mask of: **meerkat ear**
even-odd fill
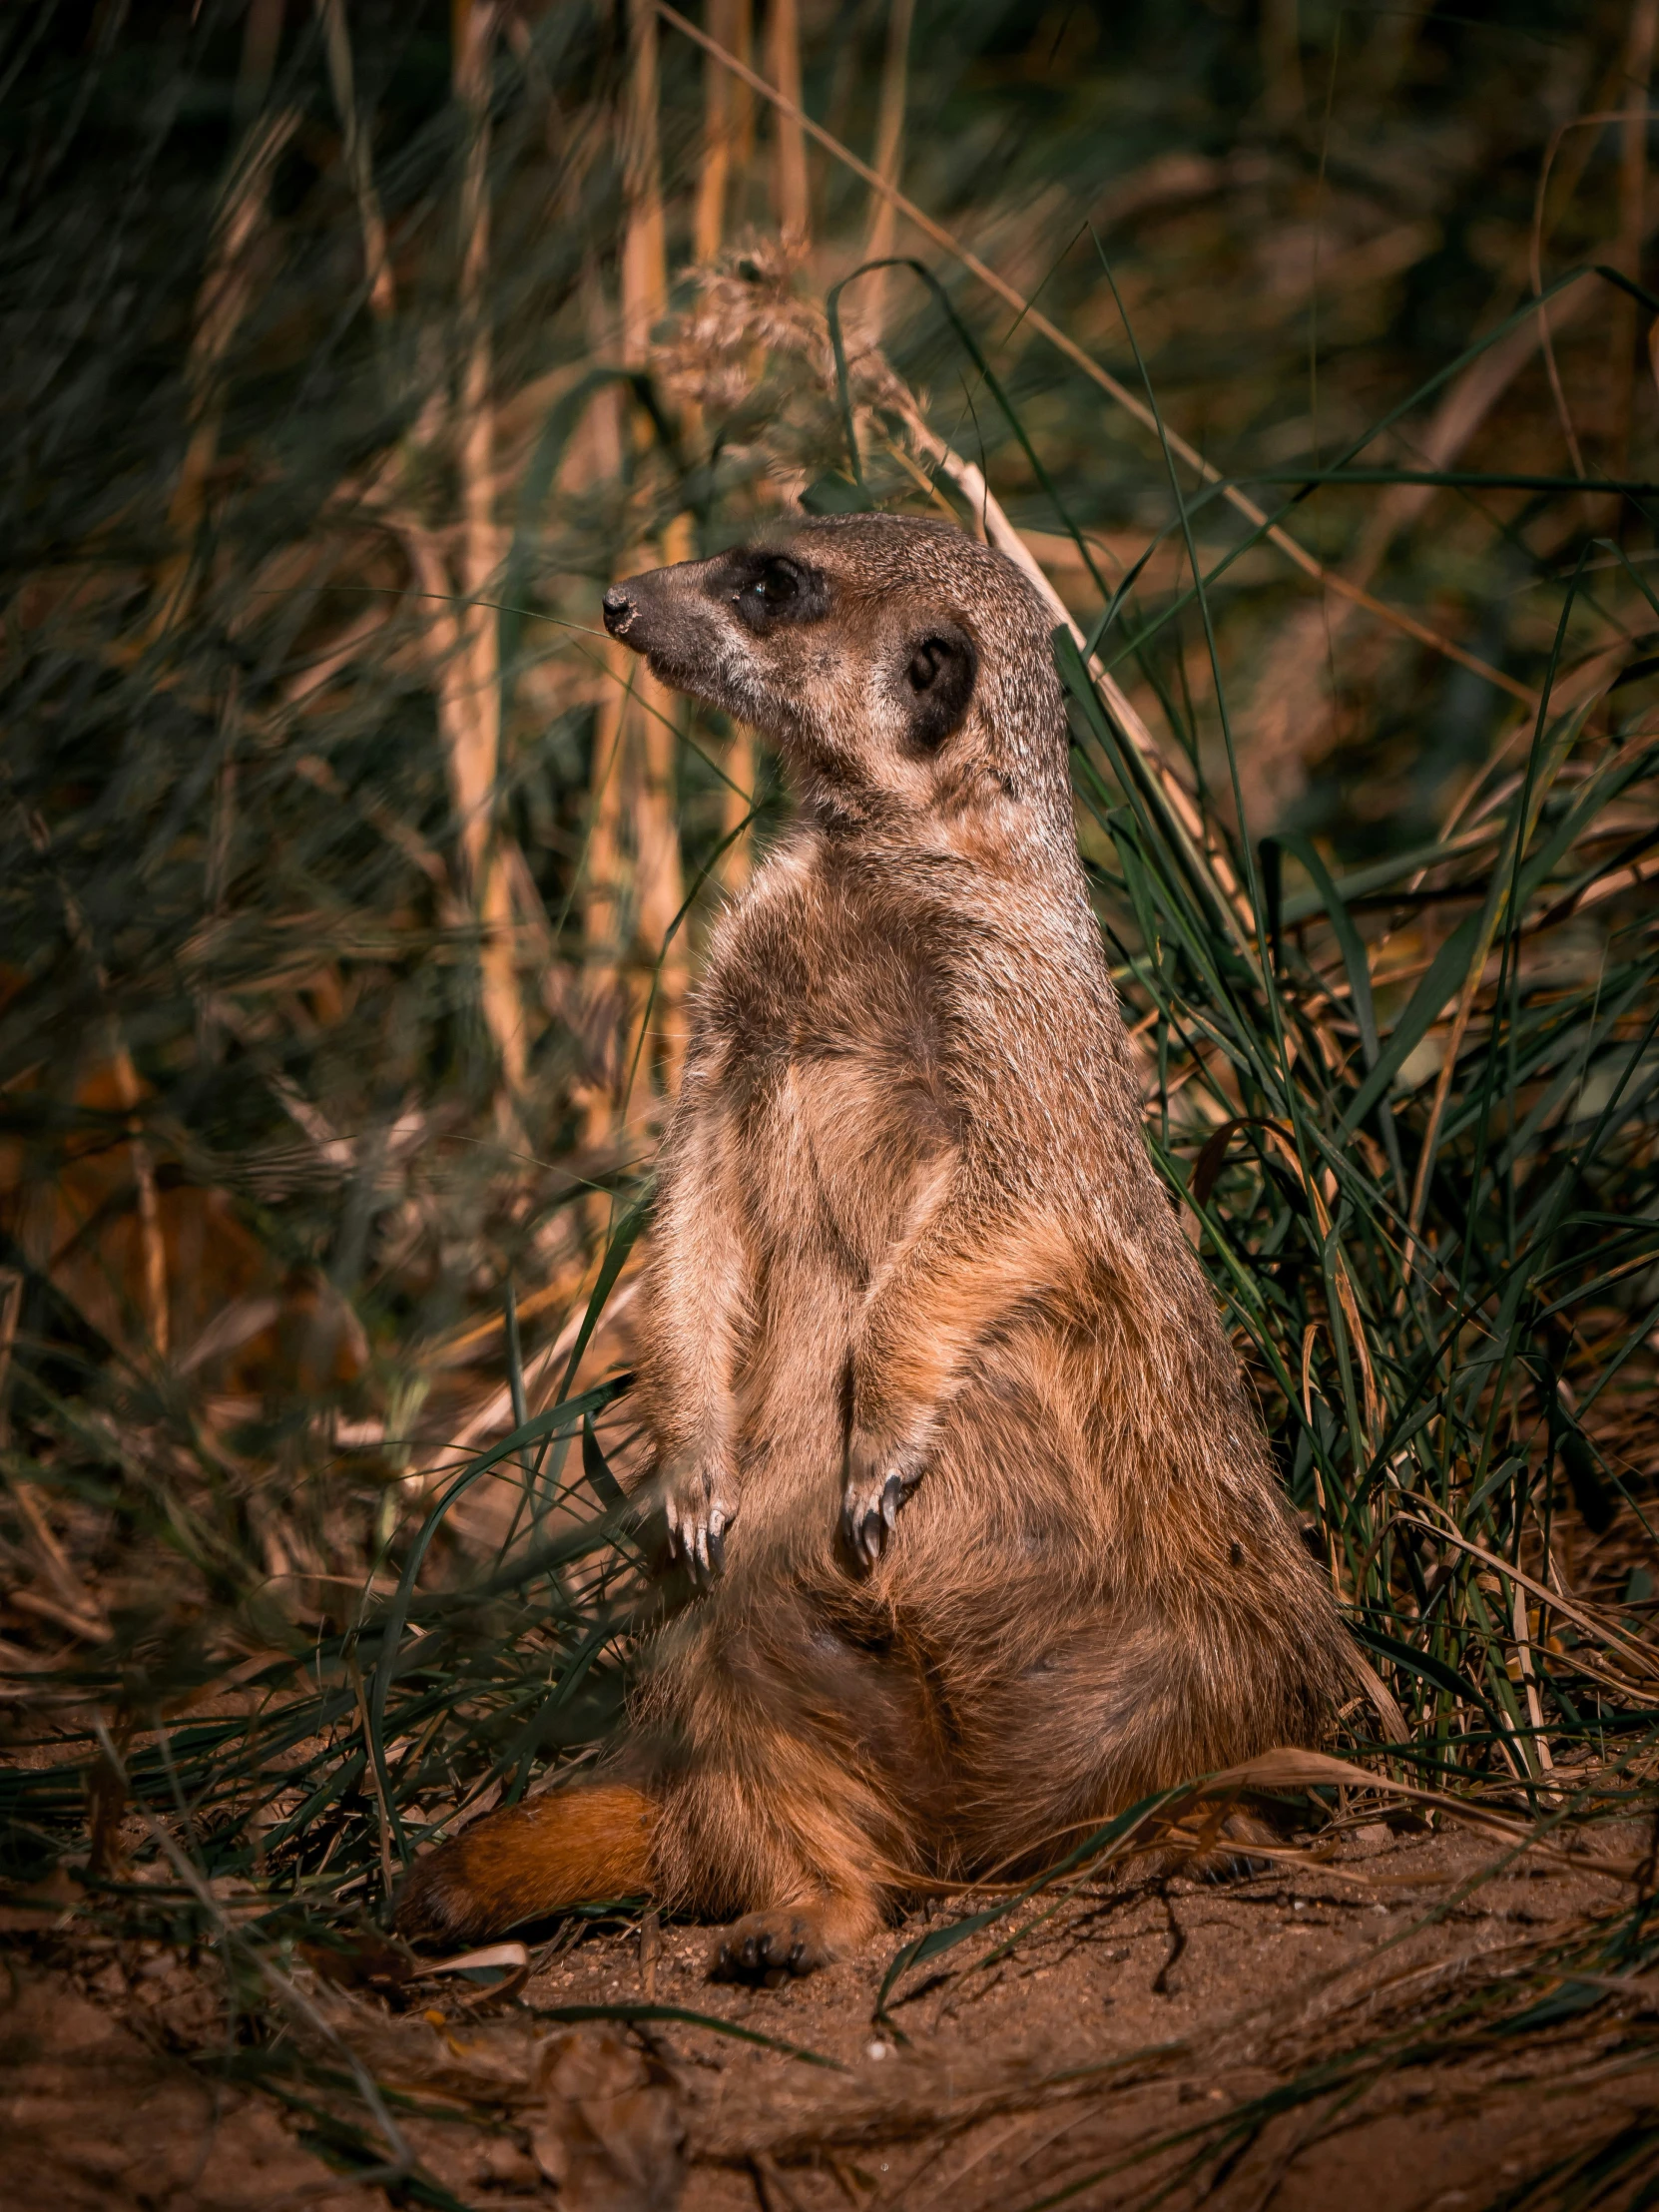
[[[961,726],[971,700],[977,676],[977,652],[969,636],[954,624],[939,624],[916,637],[906,649],[900,677],[900,694],[908,703],[910,739],[919,749],[934,751]]]

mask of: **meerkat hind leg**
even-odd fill
[[[842,1957],[876,1932],[883,1918],[873,1898],[827,1894],[820,1898],[747,1914],[725,1931],[715,1945],[709,1965],[712,1979],[758,1982],[775,1987],[792,1977],[801,1978]]]

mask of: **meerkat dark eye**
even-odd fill
[[[792,564],[783,560],[768,561],[751,588],[771,607],[777,608],[786,606],[800,595],[800,577]]]
[[[909,728],[912,741],[921,748],[933,751],[961,726],[971,699],[977,675],[977,652],[967,635],[953,625],[929,632],[912,643],[905,659],[902,696],[908,694]]]
[[[785,555],[753,554],[742,556],[729,588],[731,600],[747,626],[761,633],[780,621],[793,622],[808,620],[823,612],[825,595],[820,577]]]

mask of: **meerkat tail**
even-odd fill
[[[654,1890],[653,1843],[660,1811],[657,1800],[625,1784],[595,1784],[550,1793],[482,1820],[414,1865],[397,1902],[396,1924],[400,1934],[463,1942],[500,1935],[512,1927],[585,1903],[636,1896]]]

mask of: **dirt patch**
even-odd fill
[[[9,2206],[41,2208],[355,2206],[381,2201],[748,2212],[1129,2205],[1169,2188],[1168,2203],[1319,2212],[1351,2195],[1380,2212],[1537,2201],[1526,2185],[1587,2149],[1612,2146],[1609,2204],[1629,2203],[1649,2173],[1638,2146],[1659,2116],[1654,1984],[1560,1972],[1555,1950],[1629,1910],[1627,1883],[1532,1852],[1504,1863],[1466,1832],[1395,1834],[1379,1822],[1350,1835],[1323,1866],[1301,1859],[1225,1887],[1154,1879],[1080,1890],[1038,1925],[990,1927],[903,1976],[877,2019],[877,1995],[899,1943],[948,1923],[921,1915],[825,1975],[772,1990],[709,1982],[707,1929],[566,1927],[541,1948],[511,1994],[456,1974],[410,1982],[394,1998],[339,1992],[298,1964],[286,2102],[253,2083],[216,1959],[77,1937],[73,1926],[13,1937],[11,2000],[1,2020],[0,2169]],[[409,2191],[383,2172],[397,2160],[350,2088],[350,2059],[372,2076],[419,2179]],[[1603,1833],[1594,1847],[1608,1871],[1641,1858],[1645,1837]],[[625,2021],[584,2022],[588,2008],[627,2009]],[[348,2104],[361,2127],[354,2141],[336,2123]],[[1622,2140],[1639,2150],[1628,2172],[1615,2163]],[[282,2051],[253,2054],[281,2072]]]
[[[0,2176],[10,2212],[91,2212],[114,2206],[223,2208],[238,2212],[303,2200],[317,2212],[343,2212],[363,2199],[305,2147],[266,2097],[233,2088],[167,2047],[182,2027],[194,2043],[204,2010],[214,2007],[206,1977],[163,1955],[152,1962],[163,1970],[133,1982],[113,1959],[96,1974],[86,1994],[84,1973],[36,1969],[14,1955],[11,2000],[0,2021]]]

